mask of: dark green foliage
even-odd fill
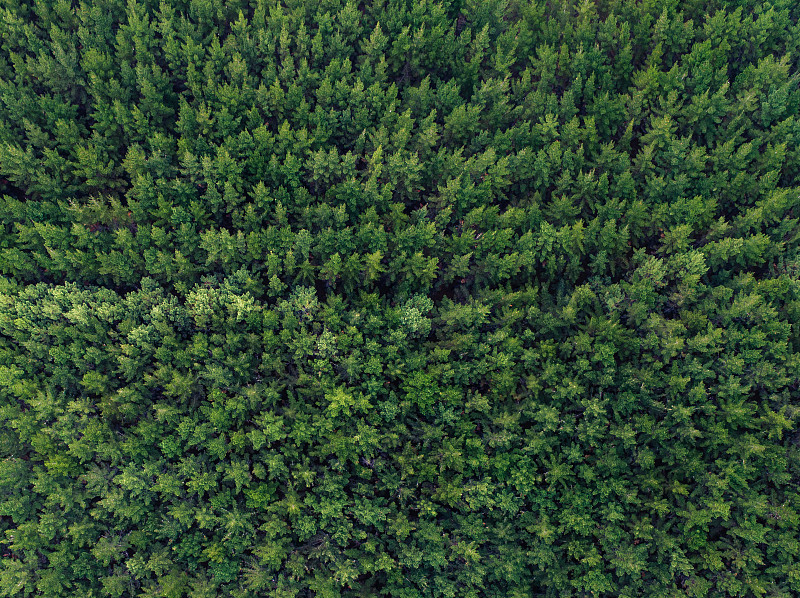
[[[0,595],[18,597],[456,597],[605,596],[788,597],[800,594],[800,86],[800,11],[795,1],[699,2],[472,0],[154,2],[1,0],[0,30]]]

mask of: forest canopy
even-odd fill
[[[800,595],[800,10],[796,0],[371,0],[56,0],[0,0],[0,595],[89,598],[308,598],[790,597]]]

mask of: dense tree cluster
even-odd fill
[[[473,597],[726,596],[787,598],[800,594],[800,12],[796,0],[373,0],[42,0],[0,0],[0,595],[14,597]]]

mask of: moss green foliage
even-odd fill
[[[91,598],[332,597],[783,597],[800,596],[800,5],[794,0],[562,0],[230,0],[0,0],[0,595]]]

